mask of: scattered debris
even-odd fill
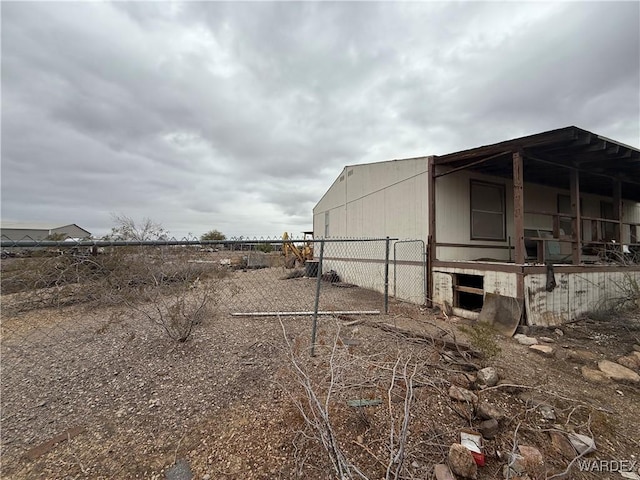
[[[569,433],[568,438],[572,445],[580,455],[583,455],[591,452],[596,451],[596,445],[594,439],[588,436],[580,434],[573,433]]]
[[[628,368],[632,370],[640,370],[640,357],[636,357],[635,355],[630,355],[626,356],[619,357],[616,361],[617,363]],[[639,352],[634,352],[637,353]]]
[[[490,292],[485,292],[483,306],[478,318],[478,322],[492,326],[498,332],[506,337],[510,337],[515,333],[522,315],[522,306],[518,299]]]
[[[378,406],[382,404],[382,400],[380,399],[358,399],[354,400],[349,400],[347,401],[347,405],[351,407],[361,407]]]
[[[285,275],[285,276],[281,278],[282,280],[299,278],[303,278],[305,275],[305,270],[303,269],[294,269],[290,271]]]
[[[487,367],[478,371],[476,383],[481,388],[488,387],[492,387],[498,384],[499,378],[496,368],[492,367]]]
[[[448,465],[444,464],[438,464],[434,466],[434,471],[436,480],[456,480]]]
[[[573,460],[577,455],[576,451],[572,444],[566,436],[560,432],[556,431],[551,431],[550,434],[552,444],[555,449],[567,460]]]
[[[413,331],[405,330],[387,323],[368,323],[368,326],[375,327],[387,332],[392,333],[406,337],[410,340],[422,343],[439,346],[457,351],[461,351],[469,354],[475,357],[480,357],[482,356],[480,352],[474,349],[469,345],[462,342],[445,340],[445,339],[423,334]]]
[[[174,465],[166,470],[165,475],[166,480],[192,480],[194,477],[190,467],[189,462],[185,459],[178,459]]]
[[[554,331],[554,332],[557,336],[561,336],[560,337],[564,335],[564,331],[558,328],[557,327]]]
[[[567,354],[567,359],[571,360],[577,363],[584,363],[582,364],[594,363],[601,359],[599,355],[591,351],[578,349],[579,350],[570,350]]]
[[[479,430],[483,437],[484,438],[490,440],[495,437],[499,430],[499,425],[497,420],[493,418],[484,421],[479,425]]]
[[[324,273],[321,275],[321,279],[326,282],[333,283],[337,283],[341,282],[341,280],[339,276],[335,270],[329,270],[328,272]]]
[[[606,374],[599,370],[593,369],[582,365],[581,372],[584,378],[588,381],[594,383],[610,383],[610,378]]]
[[[84,427],[72,427],[39,445],[27,451],[25,455],[29,460],[35,460],[51,451],[59,444],[63,442],[68,441],[84,432]]]
[[[527,345],[528,346],[538,344],[538,342],[536,338],[527,336],[528,335],[520,334],[515,334],[513,338],[519,343],[523,345]]]
[[[460,433],[460,444],[462,445],[470,451],[476,464],[479,466],[485,466],[485,458],[482,452],[482,436],[480,433],[470,430],[462,430]]]
[[[448,457],[448,463],[453,473],[464,478],[477,479],[477,465],[473,456],[469,450],[464,446],[460,444],[455,443],[450,446]]]
[[[265,311],[263,312],[235,312],[231,313],[231,317],[255,317],[278,316],[301,316],[313,315],[315,311],[277,311],[271,312]],[[362,310],[364,311],[318,311],[316,314],[326,316],[326,315],[335,316],[348,314],[359,315],[380,315],[380,310],[372,310],[368,311]]]
[[[523,476],[526,474],[531,474],[536,478],[541,472],[544,462],[541,452],[536,447],[525,445],[519,445],[517,454],[511,453],[509,456],[509,462],[503,470],[504,478],[511,478]]]
[[[341,343],[345,346],[358,346],[362,343],[361,340],[354,338],[347,338],[341,337],[340,339]]]
[[[629,472],[620,472],[621,477],[624,478],[634,480],[640,480],[640,471],[639,473]]]
[[[599,369],[609,377],[614,380],[623,381],[627,381],[631,382],[636,383],[640,382],[640,375],[628,368],[619,364],[612,362],[608,360],[601,360],[598,364]]]
[[[555,343],[555,339],[554,339],[550,337],[543,336],[539,337],[539,340],[544,343]]]
[[[451,385],[449,389],[449,395],[452,399],[464,402],[476,404],[478,401],[478,396],[472,392],[466,389],[459,387],[455,385]]]
[[[552,347],[545,345],[540,345],[536,344],[530,346],[529,349],[535,352],[545,356],[550,357],[554,356],[555,351]]]
[[[544,460],[542,455],[540,451],[535,447],[527,445],[519,445],[518,448],[519,453],[524,459],[524,463],[527,468],[528,473],[537,473],[534,471],[538,467],[544,465]]]
[[[502,420],[505,415],[503,411],[499,408],[487,402],[483,402],[478,405],[477,412],[479,418],[486,420],[494,419],[498,421]]]
[[[336,282],[332,283],[333,288],[334,287],[341,288],[350,288],[357,287],[357,285],[339,281],[341,282]]]
[[[450,383],[457,386],[467,389],[471,389],[472,385],[476,380],[475,376],[471,375],[467,373],[456,373],[450,377]]]
[[[537,408],[544,420],[553,421],[557,420],[556,419],[556,415],[553,407],[549,405],[541,405]]]

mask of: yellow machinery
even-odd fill
[[[304,245],[301,247],[297,246],[292,242],[289,234],[285,232],[282,237],[283,241],[283,253],[285,257],[285,268],[293,268],[297,265],[303,267],[307,260],[313,260],[314,253],[313,250],[313,232],[304,232]]]

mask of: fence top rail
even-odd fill
[[[35,247],[55,247],[62,248],[85,247],[154,246],[192,246],[241,245],[245,246],[269,244],[274,245],[289,243],[315,242],[320,243],[340,243],[351,242],[355,243],[396,241],[396,238],[350,238],[342,239],[338,238],[290,239],[286,240],[280,239],[244,239],[222,240],[208,240],[186,239],[178,240],[174,239],[160,240],[88,240],[34,240],[30,239],[12,240],[2,237],[0,244],[1,248],[16,247],[26,248]]]

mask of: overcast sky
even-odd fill
[[[76,223],[98,236],[110,230],[112,213],[157,220],[175,236],[198,235],[215,228],[231,236],[280,236],[284,230],[298,232],[312,228],[312,208],[345,165],[451,152],[571,125],[638,147],[640,139],[640,3],[479,3],[58,3],[2,2],[2,122],[1,207],[3,220]]]

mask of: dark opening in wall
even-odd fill
[[[456,274],[456,284],[459,286],[471,287],[476,288],[483,290],[484,286],[484,278],[482,275],[460,274]]]
[[[480,275],[460,274],[454,274],[453,282],[454,294],[454,306],[463,309],[473,311],[477,311],[482,310],[484,294],[484,277]]]
[[[458,292],[458,307],[465,310],[474,311],[480,311],[483,306],[483,296],[471,293],[463,292]]]

